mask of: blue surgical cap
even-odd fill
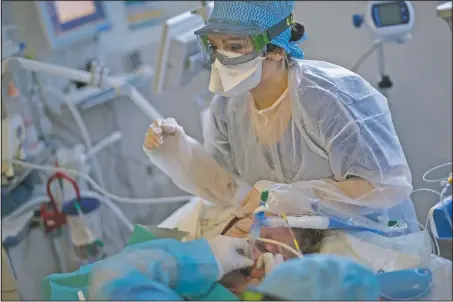
[[[261,283],[254,291],[285,300],[378,300],[380,291],[379,281],[376,275],[370,270],[348,258],[332,255],[311,254],[301,258],[289,260],[275,268]]]
[[[235,24],[247,26],[258,26],[261,30],[265,31],[279,22],[285,19],[292,13],[294,6],[294,0],[289,1],[215,1],[213,11],[207,23],[216,23],[214,22]],[[272,39],[271,43],[284,49],[289,56],[298,59],[302,59],[304,55],[303,51],[296,44],[308,38],[304,35],[299,41],[290,42],[291,34],[291,29],[290,27]]]

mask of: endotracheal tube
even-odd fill
[[[294,244],[297,250],[292,248],[287,245],[280,242],[260,237],[262,227],[273,227],[266,222],[270,219],[266,217],[266,212],[269,212],[269,208],[267,202],[269,194],[268,190],[263,190],[261,194],[260,203],[258,208],[254,212],[254,220],[249,234],[250,246],[250,254],[253,258],[254,253],[253,253],[255,246],[255,242],[258,241],[270,243],[278,245],[287,250],[293,254],[298,257],[302,257],[299,247],[285,216],[283,212],[282,215],[284,223],[283,226],[289,227],[291,234],[293,237]]]
[[[264,225],[264,222],[266,218],[265,213],[268,209],[267,201],[269,193],[267,190],[263,190],[261,194],[260,202],[259,206],[254,212],[254,220],[249,234],[249,238],[251,245],[250,255],[254,256],[253,255],[255,244],[256,239],[260,238],[261,227]]]

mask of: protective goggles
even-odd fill
[[[207,62],[211,64],[217,59],[222,65],[236,65],[245,63],[251,61],[257,57],[265,54],[265,47],[270,41],[288,28],[293,23],[293,18],[291,14],[289,16],[265,31],[264,32],[257,27],[217,22],[213,22],[198,30],[194,33],[197,37],[200,46]]]

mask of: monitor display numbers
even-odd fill
[[[406,24],[408,21],[408,12],[404,2],[397,1],[395,2],[387,3],[376,5],[373,10],[375,22],[376,22],[378,27],[394,26],[397,25]]]
[[[58,19],[60,24],[65,23],[82,18],[88,16],[93,15],[96,11],[96,7],[93,1],[54,1],[55,5],[56,15]]]

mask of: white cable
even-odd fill
[[[438,182],[446,179],[449,177],[444,178],[431,180],[427,179],[426,178],[427,175],[437,169],[445,166],[452,165],[452,162],[448,162],[437,166],[425,172],[422,178],[425,182],[431,183],[434,182]]]
[[[82,196],[90,197],[94,198],[107,205],[118,217],[126,226],[130,231],[133,231],[134,227],[133,223],[126,217],[121,209],[114,203],[109,199],[104,197],[104,196],[97,194],[98,193],[87,191],[89,192],[81,192]]]
[[[437,166],[432,168],[425,172],[422,178],[425,182],[432,183],[445,181],[448,177],[437,179],[432,179],[434,180],[427,179],[427,175],[432,172],[439,168],[447,166],[453,163],[449,162]],[[435,194],[439,196],[441,204],[443,202],[444,196],[449,187],[448,182],[440,193],[434,190],[426,188],[423,188],[412,191],[411,195],[415,193],[422,192],[430,192]],[[436,249],[435,254],[440,257],[440,248],[436,236],[432,235],[430,238],[432,246],[433,254],[434,252],[434,248]],[[431,230],[427,226],[431,226],[429,214],[425,223],[424,230]],[[451,225],[451,220],[446,212],[446,216]],[[434,240],[434,245],[433,243]]]
[[[422,192],[429,192],[439,195],[437,196],[441,196],[442,195],[438,192],[434,190],[426,188],[420,188],[422,189],[417,189],[412,191],[411,195],[415,193]]]
[[[297,257],[302,258],[303,256],[303,255],[291,247],[285,244],[278,241],[273,240],[265,238],[256,238],[255,241],[259,241],[267,243],[275,244],[285,249],[293,254]]]
[[[434,235],[430,235],[430,239],[432,248],[432,253],[438,256],[440,256],[440,250],[437,239]],[[428,235],[430,229],[428,229],[428,226],[432,226],[431,225],[430,221],[429,216],[428,216],[425,223],[424,229],[428,231]],[[421,223],[420,226],[422,226]]]
[[[430,238],[432,250],[433,255],[434,253],[438,256],[440,255],[440,251],[437,239],[435,236],[431,236],[430,234]],[[441,198],[442,198],[442,194],[434,190],[426,188],[420,188],[422,189],[417,189],[413,191],[412,191],[411,195],[415,193],[422,192],[428,192],[433,193],[437,195]],[[417,220],[416,221],[423,229],[424,230],[428,230],[429,233],[428,225],[432,225],[429,222],[429,214],[428,216],[424,226]],[[434,244],[433,242],[434,240]],[[435,251],[434,249],[435,247]]]
[[[121,93],[126,96],[130,98],[145,114],[154,121],[154,120],[163,119],[162,115],[152,106],[150,104],[140,93],[136,88],[130,85],[123,85],[123,88],[121,89]],[[114,86],[114,82],[107,78],[107,82],[113,86]],[[116,87],[120,87],[122,86],[118,86]]]
[[[94,145],[92,149],[87,151],[86,154],[86,159],[89,159],[94,156],[100,151],[104,148],[112,144],[113,144],[122,138],[122,133],[119,131],[115,131],[101,140],[95,145]]]
[[[76,170],[70,169],[65,168],[33,164],[23,161],[11,159],[9,160],[2,160],[2,162],[8,162],[22,166],[26,168],[36,169],[41,171],[62,172],[72,175],[79,176],[85,179],[93,188],[95,190],[107,197],[118,202],[132,204],[146,204],[169,203],[175,203],[182,202],[190,200],[194,196],[188,195],[171,197],[151,198],[133,198],[121,197],[113,194],[107,191],[101,187],[89,176]]]

